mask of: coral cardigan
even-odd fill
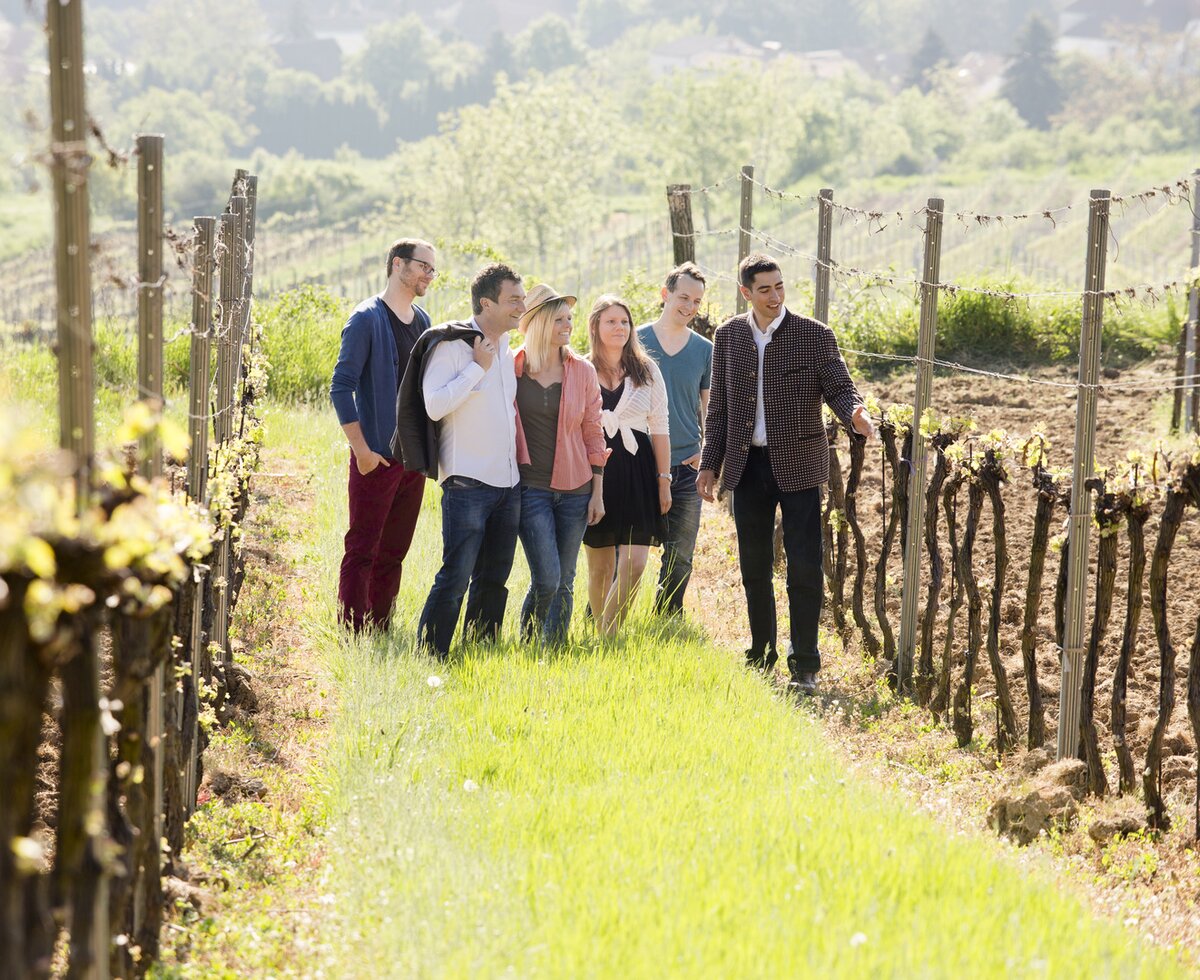
[[[592,478],[592,467],[604,467],[608,455],[601,423],[601,396],[595,368],[568,348],[564,348],[563,376],[551,486],[556,491],[565,492],[579,489]],[[522,427],[517,425],[517,463],[529,464],[530,458]],[[519,379],[524,373],[526,354],[523,346],[514,355],[515,374]]]

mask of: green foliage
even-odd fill
[[[547,14],[533,22],[514,40],[514,58],[524,69],[548,73],[556,69],[579,63],[582,59],[582,52],[573,35],[570,25],[561,17],[555,14]]]
[[[283,401],[318,402],[327,398],[331,375],[339,352],[341,331],[349,312],[349,303],[333,296],[325,287],[307,285],[281,294],[270,302],[258,305],[255,314],[263,332],[263,352],[270,367],[269,390],[274,397]]]
[[[1023,366],[1069,362],[1078,357],[1082,309],[1080,300],[1065,296],[1023,300],[963,291],[939,299],[936,345],[937,355],[979,365],[1000,364]],[[835,305],[831,319],[844,347],[903,356],[916,355],[919,306],[902,300],[886,300],[860,293],[855,300]],[[1160,352],[1177,334],[1170,317],[1170,305],[1164,308],[1133,305],[1118,307],[1106,305],[1102,336],[1102,362],[1107,366],[1122,367]],[[970,286],[1005,292],[1033,291],[1034,287],[1026,281],[971,281]],[[895,365],[863,358],[857,368],[869,373],[886,372]]]
[[[1015,57],[1006,71],[1002,94],[1013,104],[1024,119],[1033,127],[1043,130],[1050,128],[1050,120],[1061,108],[1063,96],[1058,76],[1058,66],[1053,28],[1045,18],[1035,15],[1029,19],[1015,41]]]
[[[927,30],[920,45],[913,54],[910,61],[907,85],[917,87],[923,92],[928,92],[932,86],[931,77],[936,70],[946,67],[949,63],[949,52],[940,34],[931,26]]]

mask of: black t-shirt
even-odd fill
[[[417,308],[413,307],[413,319],[408,323],[403,322],[391,308],[384,303],[388,316],[396,346],[398,356],[397,371],[397,385],[402,380],[415,342],[426,326],[421,311]]]

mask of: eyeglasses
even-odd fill
[[[437,277],[438,273],[436,268],[423,260],[411,258],[406,261],[420,265],[431,280]]]

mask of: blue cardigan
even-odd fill
[[[342,331],[340,353],[333,371],[330,396],[340,424],[359,421],[368,447],[386,458],[392,458],[390,446],[395,427],[397,393],[402,369],[407,363],[408,351],[402,357],[397,349],[388,314],[381,294],[359,304],[351,313]],[[418,335],[430,326],[430,319],[424,311],[414,306],[414,327]]]

